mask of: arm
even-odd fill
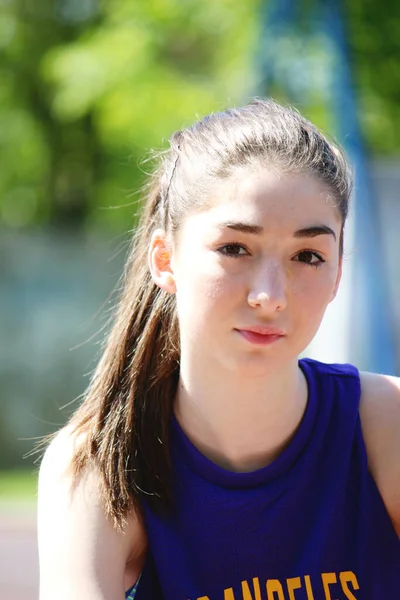
[[[125,590],[133,584],[139,575],[143,565],[146,547],[145,534],[136,515],[130,515],[124,533],[118,533],[104,514],[98,491],[98,475],[94,472],[85,473],[73,486],[67,471],[75,442],[67,431],[63,430],[57,436],[46,451],[40,470],[39,478],[38,531],[40,575],[40,600],[69,600],[73,598],[77,600],[125,600]]]
[[[370,373],[361,373],[361,390],[360,413],[362,428],[367,451],[369,468],[379,490],[398,535],[400,536],[400,378]]]

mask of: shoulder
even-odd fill
[[[367,452],[369,468],[379,490],[397,531],[400,536],[400,378],[372,373],[360,372],[361,389],[360,408],[360,418]]]
[[[333,379],[344,378],[351,378],[358,382],[359,380],[359,373],[356,367],[347,363],[327,363],[309,358],[302,358],[299,362],[300,365],[308,371],[320,376],[325,380],[328,376]]]
[[[71,429],[64,428],[53,440],[47,449],[40,468],[38,498],[38,530],[40,577],[40,599],[45,600],[55,597],[88,597],[100,600],[124,597],[124,590],[128,587],[125,581],[128,564],[132,572],[132,564],[137,563],[137,577],[140,572],[141,560],[145,550],[145,538],[143,529],[137,516],[133,514],[128,517],[124,532],[117,532],[103,510],[100,492],[100,477],[94,468],[88,469],[76,480],[71,476],[70,463],[76,447],[81,441],[72,434]],[[59,596],[62,588],[63,595]]]

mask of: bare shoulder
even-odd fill
[[[360,374],[361,384],[360,417],[367,451],[369,467],[397,531],[400,536],[400,378],[364,372]]]
[[[143,528],[136,514],[129,515],[124,532],[118,532],[106,516],[100,499],[99,488],[100,476],[93,470],[87,470],[77,481],[73,481],[69,468],[74,449],[81,441],[66,427],[58,433],[49,446],[42,461],[39,476],[38,515],[38,532],[40,575],[40,600],[76,598],[90,598],[94,600],[124,600],[126,591],[139,575],[143,564],[146,547],[146,540]]]

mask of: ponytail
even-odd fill
[[[179,338],[174,296],[155,286],[148,268],[147,255],[152,232],[160,223],[159,211],[161,198],[159,172],[153,178],[147,203],[142,215],[125,271],[122,291],[113,326],[106,342],[103,355],[95,371],[82,404],[72,417],[70,423],[77,434],[83,434],[83,443],[78,446],[71,462],[72,473],[77,477],[87,465],[94,464],[101,475],[102,493],[106,512],[117,528],[121,527],[129,510],[133,507],[140,511],[140,501],[143,496],[153,510],[161,512],[171,505],[169,445],[169,425],[179,373]]]

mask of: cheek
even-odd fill
[[[216,260],[203,254],[202,259],[198,261],[191,260],[181,272],[182,276],[177,278],[177,290],[176,294],[178,317],[181,323],[185,323],[185,329],[192,331],[191,335],[203,335],[207,324],[213,323],[214,329],[224,320],[238,295],[238,283],[234,277],[228,277]]]
[[[176,280],[178,293],[185,294],[185,296],[196,295],[200,298],[214,300],[227,292],[233,283],[222,268],[214,252],[200,247],[198,250],[187,254],[179,263],[176,273]]]
[[[317,315],[324,312],[326,307],[332,299],[335,286],[337,270],[333,269],[326,269],[324,273],[310,272],[307,276],[296,279],[293,284],[292,289],[293,295],[298,303],[299,308],[305,313],[313,312]]]
[[[182,306],[185,306],[185,310],[199,314],[203,314],[215,310],[218,306],[227,302],[232,295],[233,290],[232,283],[227,281],[224,277],[217,273],[205,273],[200,271],[192,272],[190,277],[186,277],[182,284],[177,286],[177,297],[180,298]]]

